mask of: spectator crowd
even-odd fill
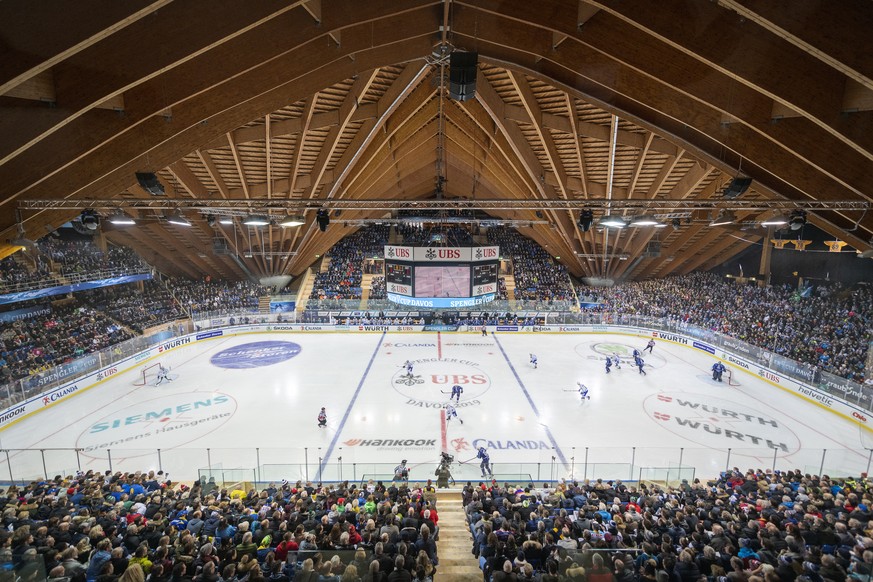
[[[515,300],[544,302],[563,301],[572,301],[574,297],[573,286],[565,267],[555,261],[549,253],[535,242],[523,236],[513,229],[506,227],[491,227],[486,232],[488,244],[499,245],[501,257],[511,257],[515,284]]]
[[[350,484],[283,483],[252,491],[218,489],[212,480],[189,487],[172,484],[162,473],[102,474],[90,471],[65,478],[59,476],[20,488],[12,487],[0,497],[4,528],[0,531],[0,574],[9,580],[40,581],[44,571],[53,582],[324,582],[431,582],[438,564],[437,546],[438,520],[434,487],[410,487],[405,483],[385,485],[371,481],[365,488]]]
[[[102,251],[92,240],[72,240],[61,238],[45,237],[39,241],[38,245],[40,252],[54,263],[58,271],[64,276],[83,275],[90,273],[99,273],[101,278],[149,271],[150,267],[131,249],[114,245],[107,245],[107,251]]]
[[[387,243],[390,227],[385,225],[366,226],[345,237],[334,245],[326,256],[330,259],[327,270],[316,274],[310,299],[321,300],[352,300],[361,298],[361,286],[364,258],[384,257],[384,247]]]
[[[873,487],[868,479],[839,481],[793,471],[787,473],[733,470],[709,483],[683,481],[679,487],[664,487],[599,480],[520,488],[496,483],[465,486],[462,500],[473,539],[472,553],[479,558],[485,581],[692,582],[867,582],[873,573],[873,522],[871,518]]]
[[[40,312],[33,317],[0,324],[0,385],[22,378],[43,373],[53,367],[133,337],[131,333],[99,311],[77,300],[67,300],[64,304],[52,306],[48,313]]]
[[[679,325],[694,325],[729,335],[792,359],[810,364],[839,376],[863,383],[865,379],[864,369],[869,344],[873,338],[873,288],[869,285],[859,285],[849,289],[838,283],[819,287],[805,297],[794,288],[786,285],[765,287],[737,284],[708,273],[693,273],[689,275],[624,284],[609,288],[582,288],[579,294],[600,304],[595,310],[622,315],[626,314],[668,319]]]

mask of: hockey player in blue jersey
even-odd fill
[[[634,348],[632,354],[635,360],[637,357],[641,357],[641,352],[636,348]]]
[[[605,360],[605,370],[608,375],[611,371],[612,362],[612,358],[608,355]]]
[[[638,368],[639,369],[639,373],[643,375],[647,375],[643,368],[645,364],[643,359],[639,356],[638,356],[633,360],[635,360],[635,364]]]
[[[711,367],[712,373],[712,379],[722,383],[722,376],[726,369],[726,368],[722,362],[718,361]]]
[[[530,363],[536,370],[537,366],[537,356],[531,352],[530,357]]]
[[[463,392],[463,387],[459,385],[452,386],[450,400],[454,400],[457,405]]]
[[[446,424],[448,425],[453,418],[457,418],[460,423],[463,424],[463,420],[457,415],[457,411],[453,405],[449,403],[446,406]]]
[[[412,375],[413,377],[413,362],[409,360],[407,360],[403,365],[406,369],[406,375],[411,377]]]
[[[486,477],[486,472],[488,477],[493,477],[492,468],[490,464],[490,458],[485,448],[481,446],[478,450],[476,458],[481,460],[480,464],[480,468],[482,473],[482,478]]]
[[[586,386],[580,382],[577,382],[578,388],[578,392],[580,397],[583,404],[586,400],[590,400],[589,390],[587,386]]]

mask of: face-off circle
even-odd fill
[[[613,342],[589,342],[577,344],[573,349],[580,357],[594,361],[602,361],[608,356],[618,355],[623,364],[633,365],[634,361],[633,354],[634,346],[617,341]],[[663,367],[666,361],[663,357],[657,354],[643,351],[644,346],[635,348],[641,352],[641,355],[646,365],[656,369]]]
[[[491,386],[491,380],[487,373],[479,367],[478,363],[454,358],[412,360],[414,367],[412,376],[408,376],[404,367],[395,372],[391,378],[391,386],[409,401],[440,405],[449,401],[452,386],[459,385],[463,388],[460,405],[478,400]]]
[[[232,369],[247,369],[268,366],[283,362],[297,356],[302,349],[300,345],[290,341],[263,341],[243,344],[225,349],[213,355],[210,359],[210,363],[221,368]]]
[[[720,450],[733,449],[777,450],[780,456],[792,454],[800,449],[801,443],[796,434],[781,421],[761,411],[739,403],[705,394],[682,392],[652,394],[643,401],[644,411],[663,428],[698,445]]]
[[[84,455],[96,458],[104,458],[106,449],[130,447],[148,449],[143,455],[153,454],[155,448],[170,449],[184,445],[209,434],[229,421],[237,411],[237,402],[231,395],[217,392],[196,392],[170,395],[134,404],[105,416],[84,430],[77,439],[76,446]],[[126,457],[142,456],[124,453]]]

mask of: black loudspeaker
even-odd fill
[[[140,186],[150,194],[155,196],[164,195],[165,191],[163,186],[158,179],[158,177],[153,173],[137,172],[135,175]]]
[[[478,57],[478,52],[467,52],[455,51],[450,54],[449,94],[451,98],[460,101],[465,101],[475,98]]]
[[[221,236],[213,237],[212,243],[213,249],[214,254],[219,255],[226,255],[230,254],[229,248],[227,242],[225,238]]]
[[[658,241],[652,241],[646,244],[644,251],[640,254],[646,258],[655,258],[660,257],[661,253],[661,243]]]
[[[752,178],[739,178],[739,177],[732,180],[724,191],[724,197],[730,199],[734,199],[739,197],[747,191],[752,181]]]

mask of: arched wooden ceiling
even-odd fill
[[[157,171],[170,197],[208,199],[260,198],[327,199],[427,199],[433,196],[439,142],[444,141],[447,197],[565,200],[713,198],[739,172],[755,179],[747,198],[870,202],[873,189],[873,39],[873,13],[867,0],[844,0],[837,11],[827,2],[786,0],[536,0],[367,0],[251,0],[243,2],[96,0],[59,7],[8,0],[0,3],[0,225],[5,239],[15,238],[19,217],[28,237],[36,239],[73,216],[69,210],[16,211],[22,199],[149,198],[133,178],[136,171]],[[253,274],[298,273],[347,232],[340,220],[380,216],[385,211],[348,210],[323,234],[308,211],[306,224],[298,229],[221,227],[215,232],[201,219],[189,230],[152,220],[124,230],[105,227],[109,238],[133,246],[167,270],[191,276],[214,273],[230,278],[244,274],[239,262],[211,252],[214,233],[225,237],[240,256]],[[526,229],[576,273],[635,278],[681,273],[717,264],[762,238],[762,231],[732,236],[699,220],[675,230],[627,229],[620,235],[580,231],[570,210],[543,210],[549,224]],[[477,99],[462,103],[440,98],[438,51],[443,43],[480,54]],[[827,208],[810,214],[811,222],[858,249],[870,249],[873,213]],[[536,218],[534,210],[496,210],[494,216],[526,220]],[[661,257],[637,259],[649,241],[661,239]],[[619,253],[631,256],[629,261],[585,260]]]

